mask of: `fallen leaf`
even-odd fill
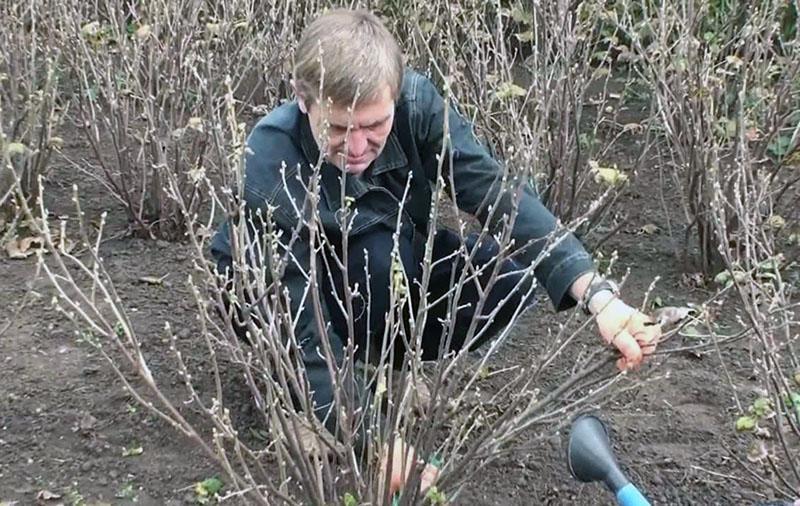
[[[199,117],[193,117],[188,120],[187,127],[195,130],[202,133],[203,131],[203,119]]]
[[[644,130],[644,126],[638,123],[628,123],[624,125],[623,126],[623,132],[632,132],[636,133],[640,132]]]
[[[85,38],[89,38],[97,35],[100,31],[100,23],[97,21],[93,21],[83,25],[80,30],[80,34]]]
[[[143,24],[137,29],[135,33],[136,37],[140,39],[141,40],[143,40],[150,36],[152,32],[151,27],[149,24]]]
[[[78,425],[79,429],[84,432],[88,432],[94,430],[97,424],[98,420],[93,416],[89,413],[85,413],[81,418]]]
[[[754,440],[751,444],[747,452],[747,459],[751,462],[756,463],[760,462],[768,456],[766,446],[763,441],[758,440]]]
[[[599,184],[601,183],[613,187],[625,184],[628,180],[628,176],[614,166],[610,167],[602,167],[597,161],[591,160],[588,163],[590,167],[590,170],[594,176],[595,182]]]
[[[129,449],[123,446],[122,457],[137,456],[143,454],[143,448],[140,446],[136,447],[133,447]]]
[[[785,219],[779,215],[773,214],[766,221],[766,225],[769,229],[774,230],[779,230],[783,228],[786,224]]]
[[[215,495],[222,489],[223,483],[220,479],[216,477],[212,477],[205,480],[201,482],[196,483],[195,487],[195,491],[198,496],[206,497],[209,496],[213,497]]]
[[[10,259],[24,259],[34,254],[37,249],[41,249],[43,246],[43,241],[38,237],[24,237],[21,239],[13,238],[6,243],[5,248]]]
[[[691,288],[696,288],[705,286],[706,282],[705,277],[700,271],[695,273],[684,273],[681,277],[681,285]]]
[[[673,325],[680,322],[695,313],[695,309],[688,307],[675,307],[670,306],[666,307],[660,308],[654,312],[654,316],[660,326],[665,326]]]
[[[137,279],[141,282],[153,285],[163,285],[165,280],[169,274],[165,274],[165,275],[161,277],[149,276],[143,276]]]
[[[789,166],[800,167],[800,149],[796,149],[789,155],[783,160],[783,164]]]
[[[755,431],[755,435],[763,439],[772,439],[772,435],[770,431],[767,427],[766,427],[757,426]]]
[[[756,425],[756,421],[753,417],[745,415],[738,418],[735,425],[737,431],[741,432],[745,431],[749,431],[754,429]]]
[[[500,85],[494,95],[499,99],[506,99],[516,97],[522,97],[526,96],[527,92],[524,88],[520,87],[520,86],[510,82],[507,82]]]
[[[648,235],[652,235],[660,231],[660,228],[656,225],[652,223],[650,223],[642,226],[638,231],[639,233]]]
[[[45,501],[52,500],[56,500],[62,498],[61,494],[54,493],[48,490],[40,490],[36,496],[37,500],[41,500]]]

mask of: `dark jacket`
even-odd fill
[[[341,171],[327,162],[322,165],[318,208],[321,224],[329,238],[341,238],[341,209],[344,204],[358,210],[350,234],[367,234],[376,227],[395,229],[401,201],[408,183],[410,187],[402,218],[404,233],[427,234],[433,188],[443,141],[445,103],[433,84],[418,72],[406,71],[397,102],[393,126],[384,149],[363,176],[345,178],[345,199],[340,198]],[[556,219],[540,202],[529,183],[520,183],[510,190],[507,182],[501,199],[491,215],[488,210],[501,188],[502,167],[475,138],[471,125],[451,107],[448,114],[450,143],[443,170],[444,181],[453,179],[457,207],[484,220],[500,221],[502,215],[511,213],[515,200],[519,199],[513,233],[516,246],[522,248],[516,260],[529,266],[544,248],[555,240],[560,241],[538,265],[534,273],[558,311],[576,305],[568,290],[576,278],[593,268],[591,258],[575,237],[567,232],[552,234],[558,227]],[[298,225],[300,213],[307,207],[307,184],[320,155],[306,115],[301,112],[296,101],[279,106],[257,124],[248,139],[244,197],[248,211],[265,213],[270,206],[275,224],[286,242],[295,230],[300,232],[300,240],[294,241],[293,254],[299,262],[308,265],[309,248]],[[307,372],[318,408],[326,407],[332,398],[328,368],[317,351],[319,336],[310,309],[297,316],[296,337],[304,350]],[[295,316],[307,282],[302,270],[291,262],[283,274],[282,282],[289,290]],[[213,238],[211,249],[217,259],[230,256],[229,227],[226,222]],[[339,359],[343,356],[343,339],[329,331],[328,341]]]

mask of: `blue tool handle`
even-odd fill
[[[617,491],[616,495],[618,504],[622,506],[650,506],[649,502],[633,484],[629,483]]]

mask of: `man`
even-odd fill
[[[278,107],[257,124],[247,142],[245,194],[246,208],[251,217],[269,211],[283,242],[291,244],[292,259],[280,279],[290,293],[297,342],[301,343],[306,374],[313,393],[316,413],[333,431],[335,427],[330,369],[320,350],[329,345],[338,367],[344,359],[344,347],[351,339],[362,359],[365,348],[380,349],[390,298],[390,277],[393,273],[392,253],[399,222],[398,255],[409,281],[420,277],[434,186],[440,173],[451,184],[457,207],[495,226],[516,212],[512,233],[518,253],[498,266],[502,275],[486,296],[483,313],[475,315],[479,293],[474,282],[466,282],[455,317],[449,317],[447,300],[435,305],[429,312],[421,343],[423,359],[436,359],[449,350],[477,347],[495,334],[529,298],[530,279],[524,269],[539,260],[534,273],[558,311],[583,303],[585,310],[595,315],[601,337],[623,353],[618,365],[624,369],[635,368],[654,347],[660,332],[648,317],[618,299],[615,285],[597,276],[590,257],[575,237],[558,230],[557,222],[526,183],[513,188],[502,181],[503,168],[474,137],[471,126],[452,108],[448,108],[432,83],[422,75],[405,69],[399,45],[376,17],[365,11],[333,10],[321,16],[306,29],[297,49],[292,84],[297,100]],[[320,291],[329,327],[322,336],[309,303],[302,303],[309,280],[305,277],[311,257],[306,219],[311,199],[316,203],[320,226],[337,254],[343,255],[342,215],[353,218],[346,236],[348,285],[372,296],[353,300],[355,319],[348,320],[340,307],[345,283],[340,269],[330,268],[334,261],[320,253]],[[463,246],[457,234],[441,229],[434,238],[433,260],[453,258],[432,268],[427,301],[434,301],[449,289],[452,277],[465,268],[465,261],[454,254]],[[231,272],[230,226],[226,222],[215,237],[211,247],[221,272]],[[497,260],[498,245],[485,241],[478,244],[474,237],[467,240],[467,250],[475,250],[473,265],[486,266]],[[491,318],[483,318],[477,337],[466,342],[471,320],[491,313]],[[309,183],[320,160],[318,195],[308,195]],[[394,465],[392,489],[401,487],[406,478]],[[443,341],[445,320],[453,327],[452,336]],[[427,468],[422,484],[435,479],[435,470]],[[395,359],[406,351],[400,342]],[[400,443],[398,454],[411,452]],[[416,293],[411,298],[418,302],[422,294]]]

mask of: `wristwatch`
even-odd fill
[[[598,293],[602,291],[610,291],[614,295],[619,295],[619,286],[613,281],[605,278],[597,277],[591,282],[587,288],[582,301],[581,302],[581,308],[586,315],[590,315],[592,314],[589,307],[591,299]]]

